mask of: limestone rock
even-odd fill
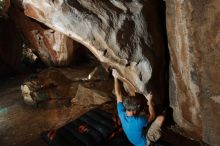
[[[130,86],[134,86],[136,91],[145,95],[148,93],[147,89],[153,92],[156,103],[162,105],[165,98],[164,94],[164,83],[165,77],[164,73],[166,68],[165,50],[166,52],[165,38],[163,38],[163,29],[160,18],[160,13],[158,9],[159,2],[154,0],[141,1],[137,0],[127,1],[105,0],[106,1],[94,0],[57,0],[53,1],[49,0],[23,0],[23,5],[26,15],[42,23],[55,30],[67,35],[76,41],[88,48],[108,70],[115,68],[122,77],[126,78],[132,85],[128,84],[125,86],[132,90],[134,89]],[[150,85],[148,83],[150,79]]]
[[[143,3],[135,0],[131,2],[110,0],[103,1],[95,0],[73,0],[75,1],[67,0],[68,1],[60,0],[53,1],[49,0],[23,0],[23,4],[26,15],[31,17],[43,23],[51,28],[63,33],[87,47],[98,59],[102,64],[107,64],[109,68],[116,68],[120,74],[128,80],[135,86],[137,91],[144,94],[147,94],[146,85],[151,77],[152,73],[152,67],[150,63],[151,59],[153,59],[152,42],[150,34],[147,31],[147,24],[141,9],[144,7]],[[143,48],[147,57],[143,55]]]
[[[74,42],[72,39],[61,33],[53,30],[45,26],[44,25],[32,20],[26,16],[25,16],[23,11],[20,9],[18,4],[13,1],[11,8],[9,10],[9,14],[11,18],[15,21],[17,27],[28,41],[27,43],[31,45],[34,49],[33,51],[37,53],[45,64],[50,65],[60,66],[69,65],[73,58],[74,52]]]
[[[174,111],[174,121],[187,132],[190,136],[203,141],[211,145],[220,145],[220,141],[219,137],[220,133],[220,127],[219,123],[220,119],[220,105],[219,101],[220,91],[220,23],[220,8],[219,10],[220,0],[205,1],[203,0],[198,1],[178,0],[166,0],[167,29],[171,61],[170,72],[170,103]]]

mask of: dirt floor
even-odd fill
[[[75,104],[74,105],[61,103],[51,107],[45,108],[38,108],[26,105],[23,101],[21,93],[20,86],[24,79],[28,75],[20,75],[16,77],[9,77],[5,79],[0,81],[0,146],[46,146],[46,145],[40,136],[40,132],[44,131],[62,126],[70,121],[75,119],[93,107],[94,106],[85,107]],[[205,145],[200,143],[186,138],[175,133],[169,128],[165,128],[162,139],[167,141],[172,144],[176,146],[198,146]]]

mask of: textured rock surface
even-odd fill
[[[220,5],[220,1],[216,0],[209,1],[201,0],[197,1],[179,0],[174,1],[172,0],[166,0],[167,12],[166,11],[167,18],[167,26],[169,46],[171,59],[170,76],[170,103],[174,111],[174,118],[178,125],[182,127],[185,131],[193,137],[201,139],[205,142],[212,145],[220,145],[220,141],[219,137],[220,133],[220,127],[219,123],[220,119],[220,60],[219,56],[220,54],[220,9],[217,7]]]
[[[84,45],[104,64],[109,67],[116,68],[118,72],[134,85],[139,92],[146,94],[146,85],[151,77],[152,75],[152,68],[154,56],[154,51],[152,47],[153,42],[149,33],[148,32],[147,23],[142,11],[144,7],[143,3],[136,1],[127,2],[111,0],[102,1],[96,0],[77,0],[73,1],[69,0],[64,1],[60,0],[50,1],[52,0],[23,0],[23,5],[25,10],[25,14],[43,23],[52,28],[65,34]],[[143,54],[144,51],[145,57]]]
[[[12,3],[12,5],[10,9],[9,8],[9,13],[10,17],[14,20],[18,29],[22,32],[24,36],[28,41],[28,43],[32,45],[35,50],[34,50],[40,57],[42,61],[48,65],[54,65],[58,66],[69,65],[73,58],[74,52],[74,42],[72,39],[61,33],[53,30],[25,16],[23,12],[16,3]]]

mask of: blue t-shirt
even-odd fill
[[[143,132],[143,128],[147,125],[148,122],[146,117],[142,116],[127,116],[125,110],[124,106],[122,102],[119,102],[117,105],[118,114],[122,124],[122,127],[126,135],[130,142],[136,146],[146,146],[147,142],[147,141]]]

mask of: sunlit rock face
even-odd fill
[[[152,37],[148,30],[160,26],[155,21],[159,18],[155,14],[157,10],[152,7],[149,0],[146,5],[141,1],[133,0],[135,1],[97,0],[54,0],[56,1],[48,0],[23,0],[23,5],[25,10],[25,14],[43,23],[53,29],[63,33],[87,47],[98,59],[107,68],[116,68],[120,75],[127,79],[131,84],[128,85],[129,91],[134,90],[130,85],[132,84],[139,93],[147,94],[146,86],[152,75],[153,62],[156,62],[158,66],[157,70],[164,70],[164,52],[163,54],[164,46],[155,45],[156,43],[163,44],[163,42],[156,40],[161,38],[161,32],[157,31],[155,37]],[[148,29],[144,9],[152,13],[150,14],[155,15],[155,19],[150,23]],[[161,80],[157,85],[161,84],[163,78],[159,72],[157,78]],[[156,54],[160,48],[163,53]],[[152,5],[156,5],[154,1]],[[153,61],[157,59],[161,61]],[[159,89],[162,89],[158,86]]]
[[[72,61],[74,52],[74,42],[72,39],[61,33],[53,30],[39,23],[32,20],[26,16],[25,16],[23,12],[16,3],[12,3],[11,7],[9,10],[9,14],[11,18],[15,21],[17,28],[21,31],[25,38],[31,46],[33,49],[40,57],[43,62],[48,65],[62,66],[67,65]]]
[[[220,18],[220,9],[217,7],[220,5],[220,1],[216,0],[208,1],[201,0],[197,1],[171,0],[166,0],[167,12],[166,11],[167,18],[167,26],[169,46],[171,59],[170,76],[170,103],[174,111],[174,118],[178,125],[182,127],[185,131],[193,137],[201,139],[207,143],[213,145],[219,145],[220,141],[219,137],[220,133],[220,127],[219,123],[220,119],[220,59]]]

